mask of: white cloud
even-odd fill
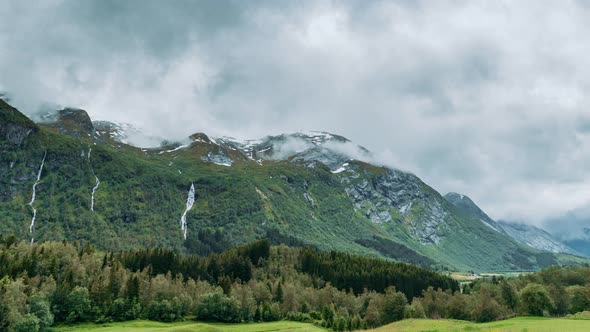
[[[441,192],[454,191],[470,195],[493,218],[516,218],[536,223],[589,205],[590,125],[588,91],[590,80],[590,13],[582,1],[495,1],[358,1],[338,2],[326,1],[233,3],[217,5],[212,2],[126,2],[113,5],[105,2],[45,1],[38,7],[11,2],[0,10],[0,51],[0,86],[11,93],[16,104],[30,114],[41,101],[85,108],[95,117],[133,123],[156,134],[176,140],[195,131],[249,138],[302,129],[326,130],[343,135],[381,156],[384,162],[414,173]]]

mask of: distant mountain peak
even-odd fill
[[[65,108],[58,111],[58,119],[57,124],[59,127],[61,132],[67,135],[75,137],[81,137],[86,136],[90,137],[96,135],[96,131],[90,117],[86,111],[81,109],[73,108]]]
[[[470,212],[474,214],[479,218],[484,219],[487,221],[493,221],[477,204],[466,195],[454,192],[450,192],[443,196],[448,201],[457,207],[463,210]]]
[[[199,132],[191,135],[190,138],[193,142],[197,142],[212,143],[212,141],[209,136],[204,133]]]
[[[579,254],[574,250],[556,239],[550,234],[544,230],[536,226],[523,223],[515,223],[503,221],[498,221],[498,223],[506,233],[519,242],[534,248],[555,253],[562,253]]]

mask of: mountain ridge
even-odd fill
[[[7,188],[0,196],[1,217],[7,221],[0,226],[0,233],[13,233],[23,240],[29,238],[28,225],[32,211],[27,203],[43,157],[44,164],[37,188],[35,240],[67,239],[94,242],[100,247],[123,250],[141,247],[164,246],[191,253],[206,254],[261,238],[268,238],[272,241],[314,246],[323,250],[335,250],[416,263],[432,268],[462,270],[534,270],[552,263],[568,264],[579,261],[578,257],[546,253],[523,246],[505,234],[499,233],[459,209],[413,174],[372,164],[355,158],[371,153],[341,136],[322,132],[300,133],[269,136],[261,140],[240,142],[226,138],[212,138],[204,134],[192,135],[188,142],[153,148],[139,148],[117,141],[108,131],[95,129],[94,133],[77,130],[62,130],[67,121],[62,120],[55,124],[36,124],[37,131],[24,139],[18,147],[5,140],[0,142],[0,148],[10,152],[0,157],[1,186]],[[186,230],[182,225],[181,216],[186,216]],[[189,203],[193,186],[195,202]]]
[[[558,240],[549,233],[544,230],[534,226],[522,223],[518,223],[503,221],[496,221],[492,219],[475,204],[467,195],[455,193],[448,193],[444,197],[454,205],[467,213],[471,214],[479,219],[484,224],[497,232],[505,234],[520,243],[536,249],[556,253],[563,253],[577,255],[581,255],[577,251]]]

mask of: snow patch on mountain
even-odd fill
[[[190,144],[185,144],[183,145],[179,145],[178,147],[171,149],[158,152],[158,154],[170,153],[178,151],[186,148],[190,146]]]
[[[108,121],[92,121],[93,124],[98,134],[103,137],[112,139],[117,142],[143,148],[153,148],[160,147],[165,140],[161,137],[146,134],[144,130],[127,123],[116,123]]]
[[[219,153],[216,153],[210,152],[205,156],[201,157],[201,160],[206,161],[222,166],[230,167],[233,163],[232,159],[227,156],[223,151],[219,151]]]

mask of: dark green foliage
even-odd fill
[[[67,296],[65,305],[64,310],[67,314],[64,322],[70,323],[83,322],[88,321],[93,319],[91,302],[89,296],[88,289],[82,287],[76,286]]]
[[[590,286],[582,286],[576,285],[578,286],[573,286],[569,288],[567,293],[571,296],[571,301],[570,312],[575,313],[590,310]]]
[[[481,288],[478,294],[475,296],[474,301],[475,301],[471,315],[474,321],[479,322],[488,322],[496,320],[500,317],[502,308],[498,303],[488,288]]]
[[[448,318],[460,320],[468,320],[471,318],[470,313],[470,306],[468,302],[468,297],[463,295],[458,292],[456,292],[450,299],[447,305],[446,315]]]
[[[125,321],[134,320],[139,318],[142,310],[141,306],[136,299],[123,299],[119,298],[114,300],[109,309],[108,317],[114,321]],[[176,317],[169,317],[167,313],[163,313],[167,309],[151,307],[147,311],[147,315],[150,315],[152,317],[162,317],[167,319],[172,318],[171,322]]]
[[[408,302],[406,297],[403,293],[399,292],[395,292],[395,289],[393,287],[389,287],[386,291],[384,302],[384,306],[381,321],[385,324],[396,321],[404,319],[404,309]]]
[[[523,309],[529,314],[535,316],[543,316],[544,311],[552,310],[554,306],[554,303],[549,294],[544,286],[539,284],[531,283],[521,290],[520,296],[522,301]]]
[[[39,318],[32,314],[27,314],[20,320],[14,325],[13,330],[15,332],[35,332],[40,331],[41,324]]]
[[[427,268],[431,267],[436,264],[433,260],[416,252],[403,244],[392,241],[388,239],[376,236],[371,239],[362,239],[355,241],[358,243],[366,247],[372,248],[383,254],[385,256],[397,260],[418,265]]]
[[[235,299],[226,297],[226,296],[220,293],[205,294],[201,299],[201,303],[197,306],[196,313],[195,312],[197,319],[205,321],[232,322],[232,323],[239,322],[239,306]]]
[[[471,283],[469,294],[453,291],[451,286],[445,290],[427,287],[407,305],[407,296],[400,289],[392,287],[405,278],[416,284],[406,284],[416,288],[424,282],[443,283],[448,277],[411,265],[339,253],[324,253],[307,248],[270,247],[265,240],[206,257],[190,256],[158,249],[113,253],[98,252],[85,244],[64,242],[34,244],[23,242],[6,246],[0,243],[0,256],[5,264],[0,267],[6,272],[0,279],[0,331],[25,330],[46,330],[52,324],[121,321],[140,318],[164,321],[178,321],[194,315],[198,319],[233,322],[246,321],[271,321],[286,319],[310,322],[337,331],[379,326],[405,317],[465,319],[482,322],[500,319],[518,314],[543,314],[560,315],[586,309],[589,303],[588,286],[590,267],[553,267],[534,274],[524,275],[514,279],[490,278]],[[387,276],[384,291],[374,288],[354,294],[355,276],[368,286],[381,285],[383,275]],[[249,276],[242,280],[244,271],[243,266],[249,267]],[[327,273],[329,269],[342,273],[342,279],[335,273]],[[184,274],[194,273],[196,280]],[[154,273],[154,265],[160,273]]]
[[[342,289],[351,289],[357,294],[361,293],[366,289],[384,293],[386,288],[393,285],[409,299],[419,296],[429,286],[446,290],[457,291],[459,287],[457,282],[451,278],[413,265],[402,263],[393,263],[377,259],[372,259],[335,252],[325,253],[310,249],[302,249],[300,265],[301,271],[321,278],[332,283],[336,287]]]
[[[54,316],[51,311],[49,302],[42,296],[38,295],[34,295],[29,298],[30,313],[36,316],[39,320],[39,331],[47,331],[54,321]]]
[[[168,322],[180,320],[194,314],[197,319],[228,322],[251,321],[276,321],[284,318],[315,323],[337,331],[370,325],[376,326],[402,318],[407,299],[405,295],[392,287],[395,280],[403,278],[405,272],[422,273],[435,282],[437,273],[405,264],[334,253],[322,254],[313,249],[304,248],[270,247],[268,242],[263,240],[217,254],[204,257],[183,255],[166,249],[153,249],[130,252],[108,253],[97,252],[90,246],[81,243],[53,242],[32,245],[22,242],[8,247],[0,245],[0,256],[5,264],[1,268],[6,274],[0,281],[0,331],[21,328],[46,330],[51,324],[122,321],[141,318]],[[339,281],[343,290],[337,289],[319,275],[312,276],[301,271],[302,257],[311,257],[321,264],[325,258],[327,267],[348,261],[351,275],[372,276],[370,269],[389,273],[384,293],[372,291],[354,294],[344,280]]]
[[[168,249],[148,249],[125,253],[120,254],[119,258],[125,267],[133,271],[142,271],[149,266],[151,275],[166,274],[164,273],[171,272],[173,276],[180,275],[187,278],[207,280],[213,283],[217,283],[222,275],[229,279],[223,281],[230,284],[237,279],[244,282],[251,280],[253,265],[258,265],[261,260],[268,259],[270,247],[268,241],[262,240],[230,250],[219,255],[213,254],[205,258],[198,256],[189,256],[179,255],[173,251]]]
[[[277,303],[266,303],[262,305],[261,312],[261,321],[266,322],[268,322],[277,321],[281,319],[281,314],[279,306]]]
[[[519,296],[514,285],[513,284],[506,281],[503,281],[500,285],[502,299],[504,304],[512,311],[516,310],[517,307],[519,303]]]
[[[168,322],[172,322],[183,318],[180,308],[177,304],[165,299],[165,300],[151,302],[147,307],[145,311],[145,318],[156,321]]]
[[[15,124],[23,126],[32,129],[38,127],[30,119],[8,104],[2,99],[0,97],[0,123],[5,125],[10,124]]]

